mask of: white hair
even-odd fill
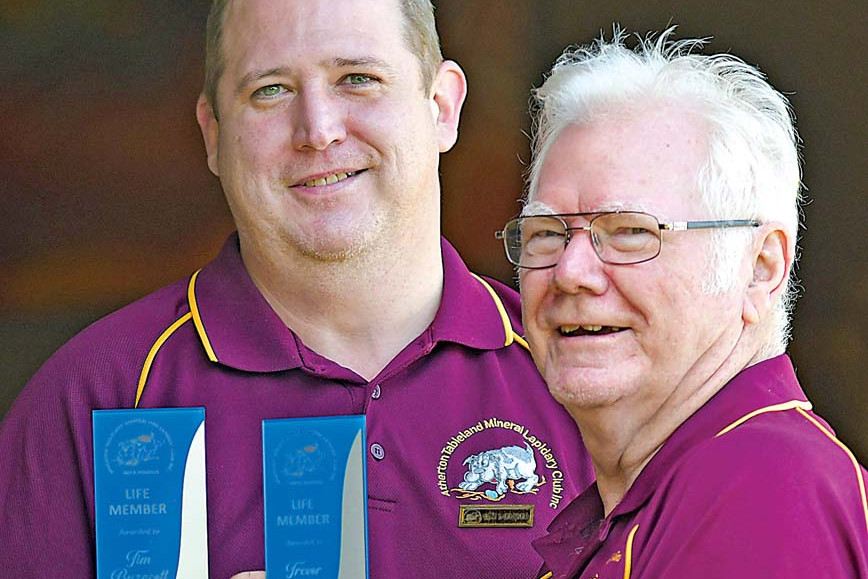
[[[570,46],[556,62],[543,85],[533,92],[531,110],[533,119],[532,162],[529,170],[528,201],[533,201],[538,185],[541,166],[555,141],[568,125],[589,123],[616,114],[640,113],[650,107],[666,104],[689,108],[709,129],[707,159],[698,172],[697,188],[711,219],[751,219],[782,222],[795,240],[798,227],[801,184],[798,139],[790,106],[786,98],[773,88],[758,69],[729,54],[704,55],[694,53],[706,43],[701,39],[672,40],[673,26],[657,36],[639,37],[635,50],[624,46],[626,34],[616,25],[610,43],[602,37],[588,46]],[[712,267],[704,288],[710,292],[722,292],[733,287],[736,279],[735,264],[739,261],[756,230],[730,229],[712,231]],[[775,305],[774,326],[763,353],[771,356],[784,351],[790,336],[790,317],[796,294],[796,281],[790,272],[786,290]]]

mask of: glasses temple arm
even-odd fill
[[[683,231],[691,229],[717,228],[740,227],[757,227],[761,225],[760,221],[752,220],[717,220],[713,221],[677,221],[669,223],[660,224],[660,230],[679,231]]]

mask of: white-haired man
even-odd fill
[[[701,41],[672,42],[670,33],[640,41],[637,50],[626,49],[622,32],[612,40],[565,52],[537,94],[534,158],[526,208],[501,231],[510,261],[520,269],[523,317],[531,350],[553,396],[565,406],[578,424],[595,466],[597,482],[568,506],[533,545],[546,561],[541,577],[723,578],[868,577],[868,515],[864,470],[823,420],[813,413],[786,354],[800,182],[795,132],[787,101],[752,67],[729,55],[703,56],[695,52]]]

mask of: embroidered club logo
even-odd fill
[[[532,526],[533,506],[548,503],[549,508],[557,509],[562,499],[564,475],[550,446],[521,424],[493,417],[478,422],[455,434],[442,449],[437,468],[437,484],[442,495],[466,502],[461,507],[460,526]],[[527,513],[521,518],[515,511],[524,507]],[[532,500],[528,495],[539,497]],[[517,524],[520,517],[522,525]]]

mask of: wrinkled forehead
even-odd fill
[[[534,166],[527,212],[537,210],[536,201],[545,204],[557,213],[586,213],[612,211],[642,211],[661,217],[671,212],[681,219],[702,210],[700,190],[701,177],[708,160],[708,133],[706,122],[671,106],[659,109],[646,109],[591,121],[568,124],[551,139]]]
[[[595,205],[591,207],[583,207],[581,212],[589,214],[628,211],[636,211],[649,213],[653,213],[647,203],[635,201],[628,202],[618,201],[610,201]],[[525,205],[521,212],[521,216],[540,215],[553,215],[567,212],[538,200],[532,200]]]

